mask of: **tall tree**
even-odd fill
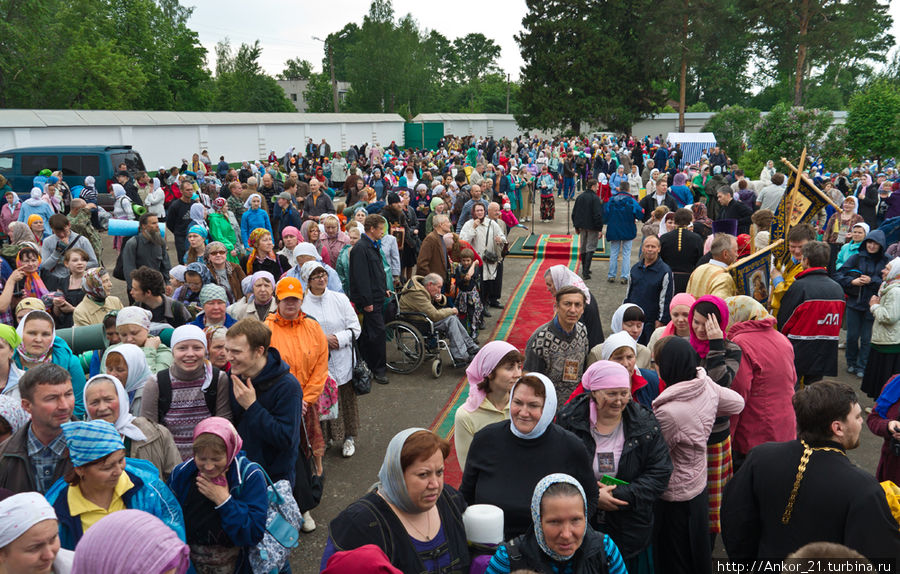
[[[324,72],[322,73],[315,73],[310,76],[308,84],[303,96],[309,113],[328,113],[333,112],[333,91],[329,73]]]
[[[215,92],[212,104],[213,111],[252,112],[294,112],[295,108],[275,79],[263,73],[258,61],[262,50],[257,39],[253,44],[242,44],[236,51],[232,50],[227,38],[216,45],[216,71]]]
[[[821,75],[823,70],[830,66],[834,74],[845,68],[852,68],[872,62],[883,62],[893,39],[889,33],[892,21],[888,13],[889,2],[885,0],[856,0],[852,3],[840,0],[773,0],[766,2],[755,0],[743,0],[755,36],[756,58],[761,76],[788,88],[792,105],[799,106],[805,103],[805,92],[812,78]]]
[[[337,32],[329,34],[325,39],[324,54],[322,62],[322,69],[327,71],[329,68],[328,50],[330,46],[333,51],[333,58],[335,70],[335,77],[337,81],[348,81],[348,64],[351,60],[353,49],[359,39],[360,28],[355,22],[350,22]]]
[[[665,97],[660,79],[666,77],[663,46],[657,35],[668,15],[649,0],[525,0],[528,11],[523,19],[523,31],[516,36],[524,62],[520,100],[522,112],[516,119],[525,127],[547,129],[569,128],[578,134],[582,121],[595,124],[601,122],[611,129],[626,131],[642,116],[656,110]]]

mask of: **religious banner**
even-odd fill
[[[770,233],[770,239],[773,243],[780,239],[786,240],[780,246],[772,252],[776,261],[781,261],[787,253],[786,237],[789,229],[797,225],[810,222],[830,201],[826,198],[803,177],[798,183],[796,173],[791,173],[786,189],[776,210]]]
[[[737,261],[728,268],[735,282],[738,293],[748,296],[767,306],[770,293],[769,289],[770,281],[771,257],[776,250],[783,247],[784,240],[778,240],[767,247]]]

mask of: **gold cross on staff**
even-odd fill
[[[790,191],[791,195],[790,198],[793,203],[794,195],[798,192],[801,180],[805,181],[822,199],[839,211],[841,210],[841,206],[835,203],[832,199],[822,192],[808,176],[802,171],[806,160],[807,150],[805,146],[802,151],[798,167],[795,167],[790,161],[783,157],[780,160],[791,169],[796,175],[793,189]]]

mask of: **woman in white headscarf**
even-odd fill
[[[147,209],[147,212],[158,217],[160,220],[164,220],[166,215],[164,206],[165,196],[165,192],[162,188],[159,178],[152,178],[153,188],[144,201],[144,205]]]
[[[301,307],[303,312],[317,320],[328,340],[329,355],[328,360],[328,371],[338,384],[340,417],[336,420],[323,423],[323,429],[326,440],[332,439],[337,442],[343,441],[342,453],[344,457],[351,457],[355,452],[355,438],[358,434],[359,419],[356,395],[352,385],[347,384],[352,377],[352,369],[354,364],[353,343],[360,335],[361,329],[357,315],[346,295],[327,289],[328,273],[323,264],[316,261],[308,261],[301,266],[301,281],[307,285]]]
[[[148,460],[158,469],[161,479],[166,480],[174,467],[183,462],[170,432],[165,426],[152,422],[145,418],[132,415],[129,408],[129,398],[126,389],[117,377],[107,374],[100,374],[91,378],[85,386],[84,397],[87,413],[87,420],[104,420],[114,425],[123,439],[126,457]]]
[[[124,387],[131,405],[131,412],[140,413],[143,390],[146,383],[150,380],[156,381],[155,375],[150,369],[142,349],[133,344],[123,343],[109,348],[102,359],[101,371],[117,377],[120,382],[124,380]]]
[[[566,286],[574,286],[585,293],[586,300],[583,314],[579,322],[585,325],[588,335],[588,347],[592,348],[602,343],[604,339],[604,335],[596,299],[590,292],[583,279],[566,266],[561,264],[552,266],[545,272],[544,281],[551,296],[555,296],[556,291]]]
[[[644,345],[637,342],[643,332],[644,322],[644,312],[639,306],[633,303],[625,303],[616,309],[611,320],[611,335],[623,331],[627,332],[636,342],[636,367],[643,369],[650,369],[652,359],[650,350]]]
[[[504,539],[509,539],[525,533],[532,525],[528,502],[536,484],[549,473],[567,471],[576,477],[588,495],[589,520],[597,509],[598,490],[588,453],[578,438],[552,423],[557,411],[556,391],[552,383],[544,374],[528,373],[513,385],[510,394],[510,420],[491,424],[477,433],[471,443],[460,489],[468,504],[494,504],[504,511]]]
[[[41,494],[34,492],[26,492],[11,496],[0,502],[0,571],[11,573],[36,572],[58,574],[67,574],[71,572],[74,552],[60,548],[57,517],[53,508]]]
[[[869,299],[870,311],[874,317],[872,330],[870,354],[864,375],[861,388],[873,399],[878,398],[884,386],[896,373],[900,372],[900,322],[900,257],[895,257],[882,270],[882,283],[877,294]]]
[[[449,442],[430,431],[419,428],[408,428],[395,435],[389,443],[375,488],[341,512],[330,524],[328,539],[321,563],[322,570],[336,551],[352,550],[369,544],[377,546],[389,557],[393,566],[401,571],[434,574],[449,571],[442,564],[453,564],[452,572],[469,572],[469,556],[466,535],[462,520],[466,505],[459,492],[444,483],[444,460],[450,452]]]

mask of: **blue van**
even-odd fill
[[[111,184],[116,183],[115,174],[120,164],[124,163],[132,177],[138,172],[145,170],[142,158],[130,145],[114,145],[112,146],[54,146],[19,148],[0,152],[0,175],[5,176],[14,191],[24,200],[29,198],[34,178],[41,170],[62,171],[63,178],[69,186],[83,185],[85,176],[94,176],[100,205],[111,212],[114,201],[111,191]]]

